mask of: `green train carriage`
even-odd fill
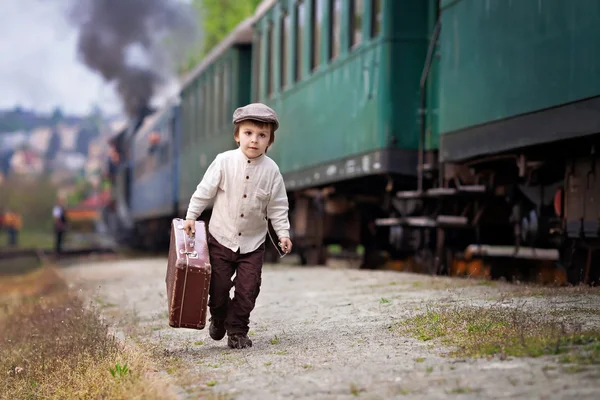
[[[336,243],[350,249],[362,243],[365,247],[365,266],[376,264],[380,245],[387,246],[386,233],[373,230],[375,218],[388,215],[394,190],[415,187],[419,141],[423,129],[429,149],[435,148],[437,142],[434,113],[427,114],[426,127],[422,127],[420,116],[424,111],[420,81],[437,12],[436,1],[403,0],[267,0],[258,7],[255,17],[253,47],[252,100],[268,104],[277,111],[282,125],[274,144],[268,153],[279,165],[292,203],[291,219],[295,243],[304,261],[313,264],[326,262],[325,244]],[[431,95],[435,93],[429,85],[426,91]]]
[[[414,203],[417,198],[424,228],[434,237],[429,248],[433,272],[452,272],[454,258],[484,257],[493,264],[511,267],[511,271],[493,270],[492,274],[522,275],[535,270],[529,268],[532,263],[553,265],[558,280],[593,282],[600,280],[600,181],[599,177],[600,111],[600,33],[597,22],[600,17],[600,2],[593,0],[440,0],[441,34],[439,40],[440,59],[438,67],[439,135],[439,162],[424,191],[400,192],[398,198]],[[406,218],[398,218],[396,224],[407,225]],[[390,225],[389,221],[381,221],[381,225]]]

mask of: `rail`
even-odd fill
[[[0,261],[11,260],[26,257],[37,257],[41,262],[51,257],[57,257],[56,253],[50,250],[38,248],[24,248],[0,252]],[[117,250],[107,247],[89,247],[85,248],[64,250],[58,256],[61,259],[82,256],[92,254],[115,254]]]

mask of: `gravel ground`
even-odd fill
[[[178,361],[169,371],[178,385],[180,398],[196,398],[200,395],[216,398],[257,399],[347,399],[358,397],[368,399],[445,399],[449,397],[464,399],[596,399],[600,386],[600,371],[597,365],[575,373],[565,371],[554,357],[491,359],[458,359],[444,355],[448,350],[436,342],[424,342],[401,335],[390,326],[436,304],[479,304],[491,301],[511,285],[499,283],[489,285],[466,279],[429,276],[389,271],[365,271],[339,267],[298,267],[283,265],[264,267],[261,293],[251,317],[250,335],[254,345],[250,349],[232,350],[227,347],[226,338],[216,343],[209,337],[207,328],[201,331],[175,329],[168,327],[165,282],[166,259],[147,259],[130,261],[90,263],[64,268],[65,277],[101,308],[120,338],[150,343],[162,352],[164,358]],[[542,312],[562,307],[581,307],[581,316],[590,326],[599,327],[600,295],[588,295],[566,299],[520,298]]]

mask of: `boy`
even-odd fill
[[[287,254],[293,249],[289,236],[288,201],[283,179],[275,162],[265,154],[268,148],[274,141],[275,132],[279,126],[276,113],[265,104],[253,103],[235,110],[233,115],[234,137],[239,149],[219,153],[210,165],[190,200],[184,228],[188,235],[195,233],[194,222],[211,201],[215,199],[207,238],[212,269],[209,296],[210,320],[209,335],[215,340],[221,340],[227,332],[229,348],[252,347],[252,342],[247,335],[249,328],[249,317],[259,293],[267,227],[266,217],[270,218],[283,251]],[[229,299],[229,293],[232,286],[231,278],[236,272],[234,299]]]

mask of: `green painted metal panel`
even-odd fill
[[[435,150],[439,148],[439,78],[440,56],[439,52],[440,42],[438,37],[434,44],[434,50],[430,68],[426,84],[426,124],[425,147],[428,150]],[[428,17],[428,39],[429,41],[428,48],[431,44],[435,28],[438,18],[438,14],[437,10],[438,0],[429,0]]]
[[[228,50],[203,72],[190,84],[182,90],[181,96],[182,108],[182,121],[180,184],[179,189],[180,209],[185,209],[192,194],[210,164],[218,153],[235,148],[236,144],[233,135],[232,115],[235,108],[247,104],[250,97],[250,71],[251,50],[249,46],[237,46]],[[221,71],[222,75],[217,86],[215,75],[216,71]],[[227,85],[220,80],[227,75]]]
[[[423,68],[429,40],[429,3],[418,0],[383,0],[382,34],[374,38],[370,38],[371,18],[371,1],[363,1],[362,43],[354,49],[349,49],[349,37],[343,33],[349,31],[349,18],[348,2],[343,2],[341,25],[341,53],[335,60],[329,60],[329,1],[323,1],[323,14],[321,34],[321,63],[315,71],[310,70],[309,56],[313,40],[311,29],[305,29],[303,37],[302,78],[280,91],[279,56],[274,61],[274,76],[275,92],[268,96],[262,84],[258,100],[272,106],[278,113],[282,125],[268,154],[278,162],[282,173],[294,172],[354,155],[379,149],[396,148],[416,150],[418,145],[420,96],[419,81]],[[256,24],[262,35],[262,43],[266,44],[266,28],[270,22],[274,22],[276,48],[279,48],[280,28],[277,22],[283,6],[279,3]],[[261,83],[269,77],[264,68],[266,57],[266,46],[262,45]],[[294,20],[296,9],[286,2],[287,10]],[[312,2],[306,1],[306,15],[310,15]],[[293,76],[292,63],[288,63],[288,76]],[[288,46],[288,54],[293,61],[293,46]],[[295,30],[291,29],[291,42],[295,42]]]
[[[600,0],[443,0],[440,79],[440,131],[444,134],[479,124],[502,119],[575,101],[600,94],[600,24]]]
[[[390,139],[396,142],[398,148],[418,150],[420,127],[419,121],[420,97],[420,79],[424,68],[429,41],[430,32],[428,11],[429,7],[429,1],[402,0],[400,1],[388,1],[386,12],[389,22],[386,28],[386,39],[390,56],[389,70],[385,72],[389,77],[389,86],[384,82],[379,83],[388,87],[389,92],[388,96],[391,107],[388,114],[383,115],[384,121],[390,121]]]

